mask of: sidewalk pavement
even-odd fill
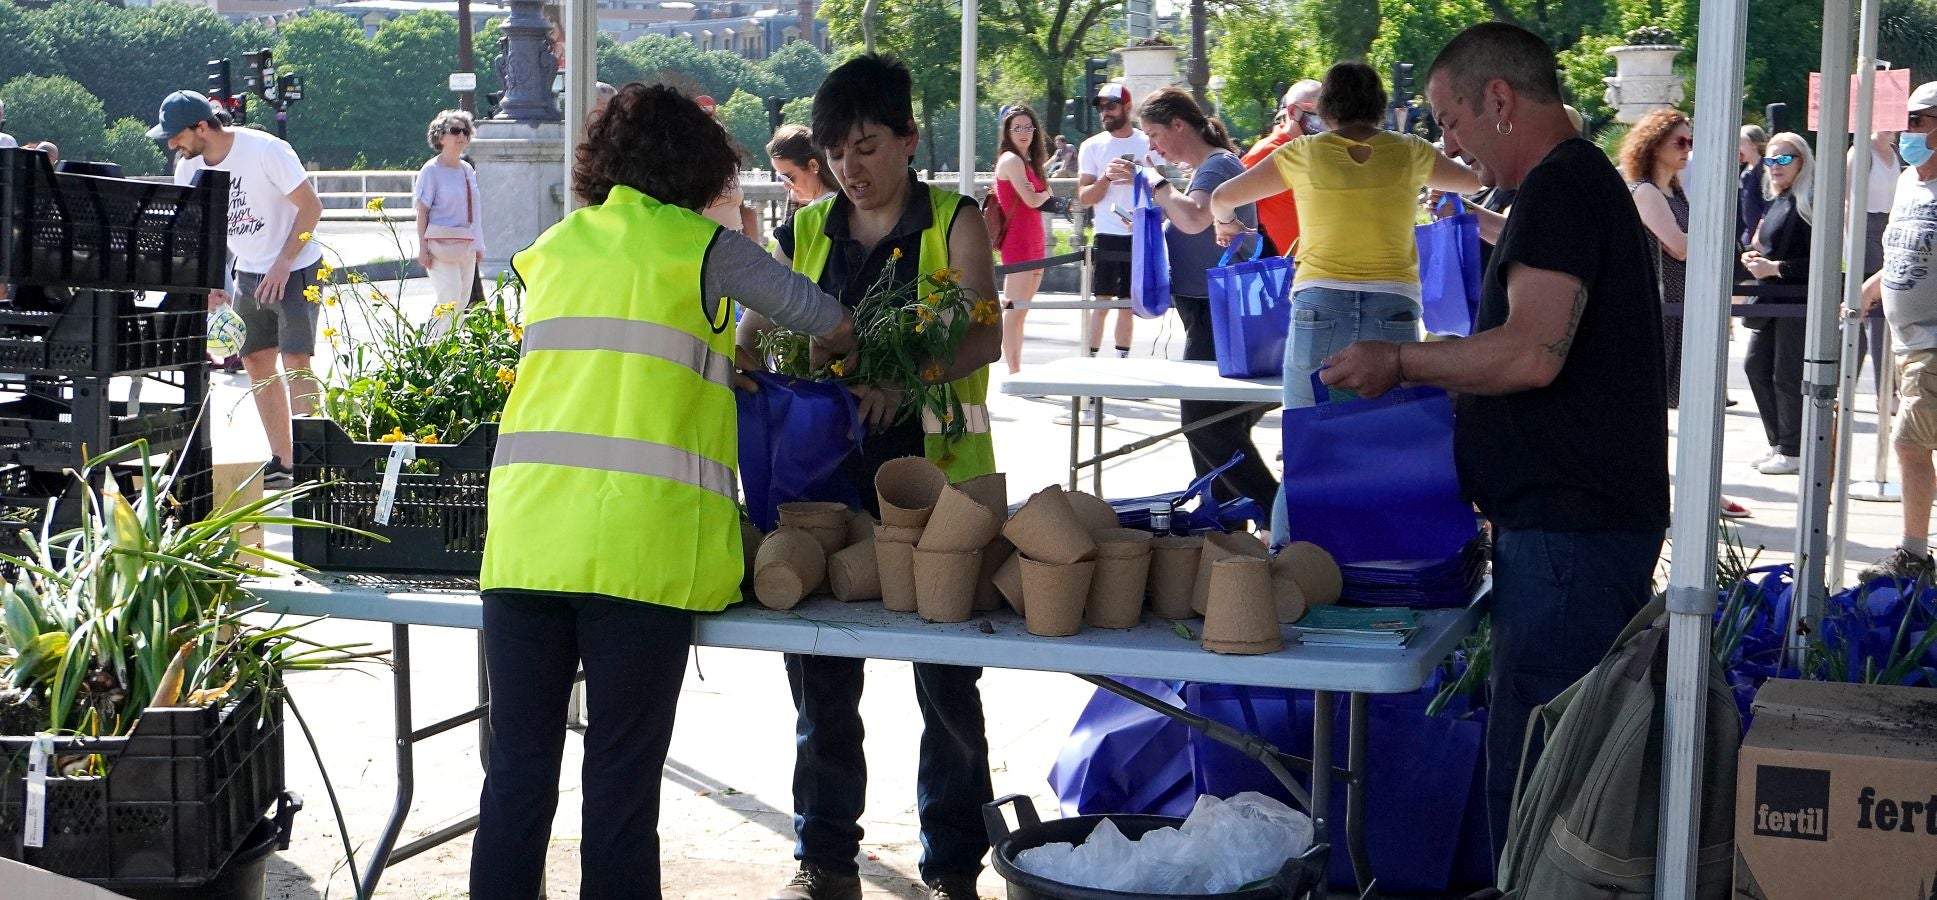
[[[759,900],[793,873],[790,788],[793,716],[779,657],[765,652],[702,649],[691,660],[663,785],[661,833],[666,897],[699,900]],[[291,676],[294,703],[311,725],[360,859],[365,858],[390,807],[393,787],[389,679],[380,673],[335,672]],[[870,784],[862,869],[868,898],[925,897],[916,881],[917,841],[913,786],[919,728],[907,663],[876,661],[866,668],[871,689],[864,700]],[[1056,674],[989,670],[981,680],[996,794],[1027,793],[1046,817],[1057,814],[1045,777],[1090,689],[1075,678]],[[1759,475],[1746,465],[1767,447],[1739,366],[1746,339],[1731,344],[1730,391],[1743,402],[1724,417],[1724,491],[1752,506],[1756,517],[1740,524],[1744,542],[1767,563],[1790,558],[1797,477]],[[292,847],[272,861],[269,896],[275,900],[353,896],[329,796],[292,716],[288,781],[309,803],[297,820]],[[990,399],[999,457],[1015,499],[1064,478],[1069,434],[1052,420],[1068,408],[1063,399],[1033,400],[999,394]],[[480,778],[473,728],[460,728],[419,746],[418,781],[404,841],[475,813]],[[423,627],[412,632],[418,725],[462,710],[475,701],[475,634]],[[470,840],[464,837],[390,869],[378,895],[386,897],[463,898]],[[217,376],[211,398],[217,460],[261,460],[267,453],[242,376]],[[1107,465],[1106,487],[1119,496],[1181,488],[1192,476],[1185,443],[1174,439]],[[580,816],[578,735],[569,736],[548,874],[554,897],[574,896]],[[1888,552],[1898,532],[1896,505],[1856,503],[1852,514],[1851,570]],[[1036,311],[1027,320],[1026,364],[1080,353],[1076,312]],[[1175,427],[1175,403],[1111,402],[1110,444],[1118,444]],[[1181,356],[1184,336],[1175,317],[1140,323],[1132,357]],[[1874,451],[1874,403],[1866,375],[1859,400],[1853,477],[1869,478]],[[314,626],[310,636],[326,642],[362,641],[389,647],[389,631],[381,625],[332,620]],[[430,315],[426,283],[416,279],[405,292],[405,307],[414,318]],[[1261,452],[1275,455],[1280,418],[1273,412],[1253,432]],[[979,886],[984,897],[1003,897],[1001,879],[986,871]]]

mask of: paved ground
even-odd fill
[[[757,900],[791,874],[790,780],[792,715],[779,658],[771,653],[701,650],[689,667],[669,763],[663,775],[662,851],[667,897]],[[345,672],[291,678],[295,706],[310,723],[361,859],[390,807],[393,786],[388,678]],[[918,728],[907,663],[871,663],[866,704],[870,785],[863,867],[869,897],[917,897],[913,782]],[[1044,777],[1089,689],[1072,677],[990,670],[982,679],[996,792],[1032,794],[1039,809],[1054,810]],[[1742,402],[1725,417],[1725,490],[1755,508],[1742,533],[1750,546],[1765,545],[1764,562],[1789,557],[1797,478],[1758,475],[1744,465],[1766,447],[1738,364],[1746,340],[1732,344],[1731,394]],[[272,863],[271,898],[351,897],[340,834],[316,765],[300,740],[290,747],[290,785],[308,799],[291,848]],[[1000,459],[1016,498],[1064,477],[1068,433],[1052,422],[1061,404],[999,396],[992,400]],[[459,729],[425,745],[406,839],[473,814],[479,782],[473,729]],[[475,696],[474,635],[456,631],[418,628],[413,652],[420,722],[464,708]],[[461,839],[392,869],[379,894],[388,897],[464,897],[469,840]],[[1110,465],[1106,479],[1113,493],[1169,490],[1190,480],[1188,457],[1181,441],[1173,440]],[[216,377],[217,459],[262,459],[266,450],[241,378]],[[579,833],[578,737],[570,738],[549,871],[554,896],[573,896]],[[1025,360],[1031,364],[1078,352],[1076,313],[1042,311],[1030,315]],[[1895,505],[1858,503],[1852,512],[1852,566],[1883,554],[1898,532]],[[1109,432],[1118,443],[1175,427],[1175,403],[1113,404],[1121,422]],[[1181,356],[1182,328],[1172,319],[1139,325],[1135,355]],[[1869,478],[1874,454],[1873,399],[1859,398],[1854,475]],[[388,629],[358,622],[326,622],[314,627],[318,639],[388,644]],[[405,302],[413,316],[429,315],[422,283],[412,283]],[[1268,454],[1278,441],[1275,413],[1253,435]],[[983,896],[1002,897],[1001,882],[990,872],[980,882]],[[349,241],[362,249],[380,241],[365,229]]]

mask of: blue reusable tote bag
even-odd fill
[[[1245,237],[1232,242],[1216,266],[1207,271],[1209,302],[1219,375],[1231,378],[1264,378],[1282,375],[1285,347],[1290,329],[1292,263],[1280,255],[1259,259],[1264,243],[1262,235],[1252,235],[1250,257],[1233,264],[1232,259]]]
[[[739,472],[749,518],[765,533],[776,528],[779,504],[807,500],[842,502],[854,508],[861,502],[852,485],[838,473],[848,455],[862,447],[863,429],[853,396],[842,384],[804,380],[762,372],[748,373],[761,387],[757,392],[736,391]]]
[[[1373,399],[1334,400],[1316,371],[1311,376],[1316,406],[1283,411],[1284,488],[1289,539],[1309,541],[1329,551],[1340,564],[1399,559],[1444,559],[1457,554],[1478,529],[1471,505],[1461,498],[1454,456],[1452,403],[1444,392],[1427,386],[1399,387]]]
[[[1478,219],[1457,195],[1446,194],[1439,205],[1453,204],[1457,212],[1453,215],[1416,228],[1424,327],[1430,334],[1467,337],[1472,332],[1482,291],[1482,272],[1480,264]]]
[[[1160,318],[1172,307],[1171,288],[1167,249],[1163,232],[1164,216],[1162,209],[1154,201],[1153,193],[1141,174],[1134,179],[1133,195],[1135,199],[1131,225],[1131,302],[1134,313],[1141,318]]]

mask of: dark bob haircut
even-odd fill
[[[616,184],[630,187],[665,204],[700,212],[726,191],[737,174],[739,155],[724,128],[693,101],[670,86],[627,83],[587,123],[584,141],[577,148],[573,171],[573,192],[587,204],[602,204]]]
[[[1325,75],[1316,107],[1320,116],[1336,126],[1379,124],[1385,116],[1386,97],[1383,85],[1377,71],[1363,62],[1343,62],[1332,66]]]
[[[811,124],[815,144],[823,148],[830,148],[847,140],[856,127],[871,123],[887,128],[901,138],[915,133],[912,103],[912,77],[906,66],[891,57],[878,54],[863,54],[834,69],[825,79],[813,98]]]

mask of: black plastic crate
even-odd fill
[[[206,349],[206,305],[200,294],[170,293],[157,304],[139,300],[134,292],[67,289],[62,287],[21,286],[12,302],[0,303],[0,372],[41,375],[101,376],[174,368],[202,363]]]
[[[52,523],[44,532],[52,536],[80,525],[82,493],[75,477],[62,471],[22,466],[0,466],[0,553],[24,557],[29,549],[20,534],[25,529],[39,541],[51,509]],[[178,473],[163,514],[185,524],[206,518],[213,510],[213,472],[208,450],[193,443],[152,461],[149,468],[158,475]],[[113,473],[124,493],[136,497],[137,483],[143,472],[139,461],[113,465]],[[95,488],[100,489],[103,479],[97,476]],[[9,568],[0,564],[0,573]]]
[[[80,467],[86,455],[101,454],[145,437],[152,452],[169,452],[187,446],[196,431],[206,393],[206,365],[202,364],[148,378],[142,386],[180,394],[168,402],[144,401],[135,405],[111,399],[112,381],[104,378],[56,379],[31,378],[21,381],[0,381],[0,464],[19,464],[40,468]]]
[[[229,175],[216,170],[202,170],[194,187],[54,172],[46,154],[15,149],[0,150],[0,279],[26,285],[60,285],[95,289],[205,292],[223,287],[229,195]]]
[[[250,690],[224,708],[149,708],[126,738],[58,738],[57,753],[99,752],[111,760],[105,777],[49,777],[43,848],[24,847],[25,770],[31,737],[0,737],[6,780],[0,798],[0,855],[70,877],[127,886],[199,885],[212,879],[283,792],[285,776],[281,697]]]
[[[456,445],[418,445],[415,462],[399,475],[390,524],[378,525],[374,517],[392,444],[352,441],[332,420],[300,416],[293,421],[295,482],[325,482],[325,486],[295,501],[294,515],[364,530],[390,539],[387,543],[344,531],[318,528],[293,529],[295,560],[325,570],[475,574],[480,571],[485,542],[488,477],[499,427],[494,423],[479,426]]]

